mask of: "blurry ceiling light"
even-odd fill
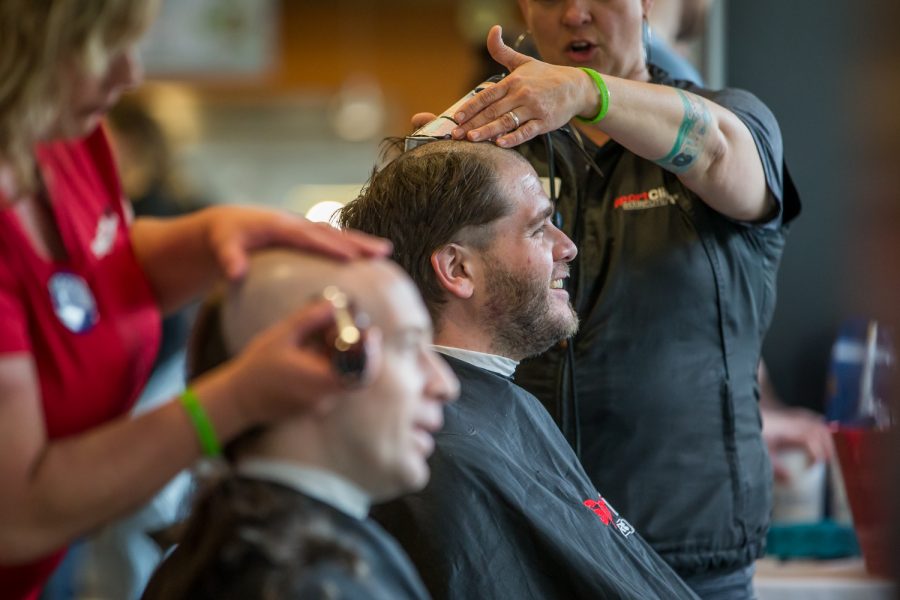
[[[341,202],[333,201],[323,201],[315,204],[306,212],[306,218],[315,222],[327,222],[337,227],[337,212],[344,206]]]

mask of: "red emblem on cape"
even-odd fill
[[[604,525],[610,525],[613,520],[613,513],[602,497],[597,500],[589,499],[584,501],[584,505],[593,511],[600,519]]]

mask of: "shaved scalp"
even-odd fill
[[[377,324],[390,316],[388,288],[395,285],[411,285],[407,276],[399,267],[387,260],[363,260],[348,262],[339,262],[322,257],[288,250],[267,250],[253,255],[247,275],[240,282],[230,285],[223,295],[221,316],[223,340],[229,354],[235,355],[257,334],[286,317],[320,295],[326,286],[337,286],[351,297],[359,308]]]

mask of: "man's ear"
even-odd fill
[[[474,282],[472,278],[473,263],[471,251],[463,246],[451,242],[436,251],[431,256],[431,263],[439,283],[449,294],[462,299],[469,299],[474,294]]]

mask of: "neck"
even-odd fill
[[[358,472],[353,469],[355,462],[341,451],[344,444],[342,436],[327,424],[327,420],[308,417],[286,421],[269,429],[242,452],[238,459],[238,464],[250,461],[256,461],[292,464],[298,467],[331,474],[358,488],[361,492],[370,497],[374,495]],[[328,502],[329,498],[316,494],[320,500]]]
[[[475,322],[467,316],[457,316],[446,313],[441,316],[440,323],[435,332],[433,344],[501,356],[515,360],[520,358],[508,356],[497,350],[486,328],[482,327],[470,327],[469,323]]]

